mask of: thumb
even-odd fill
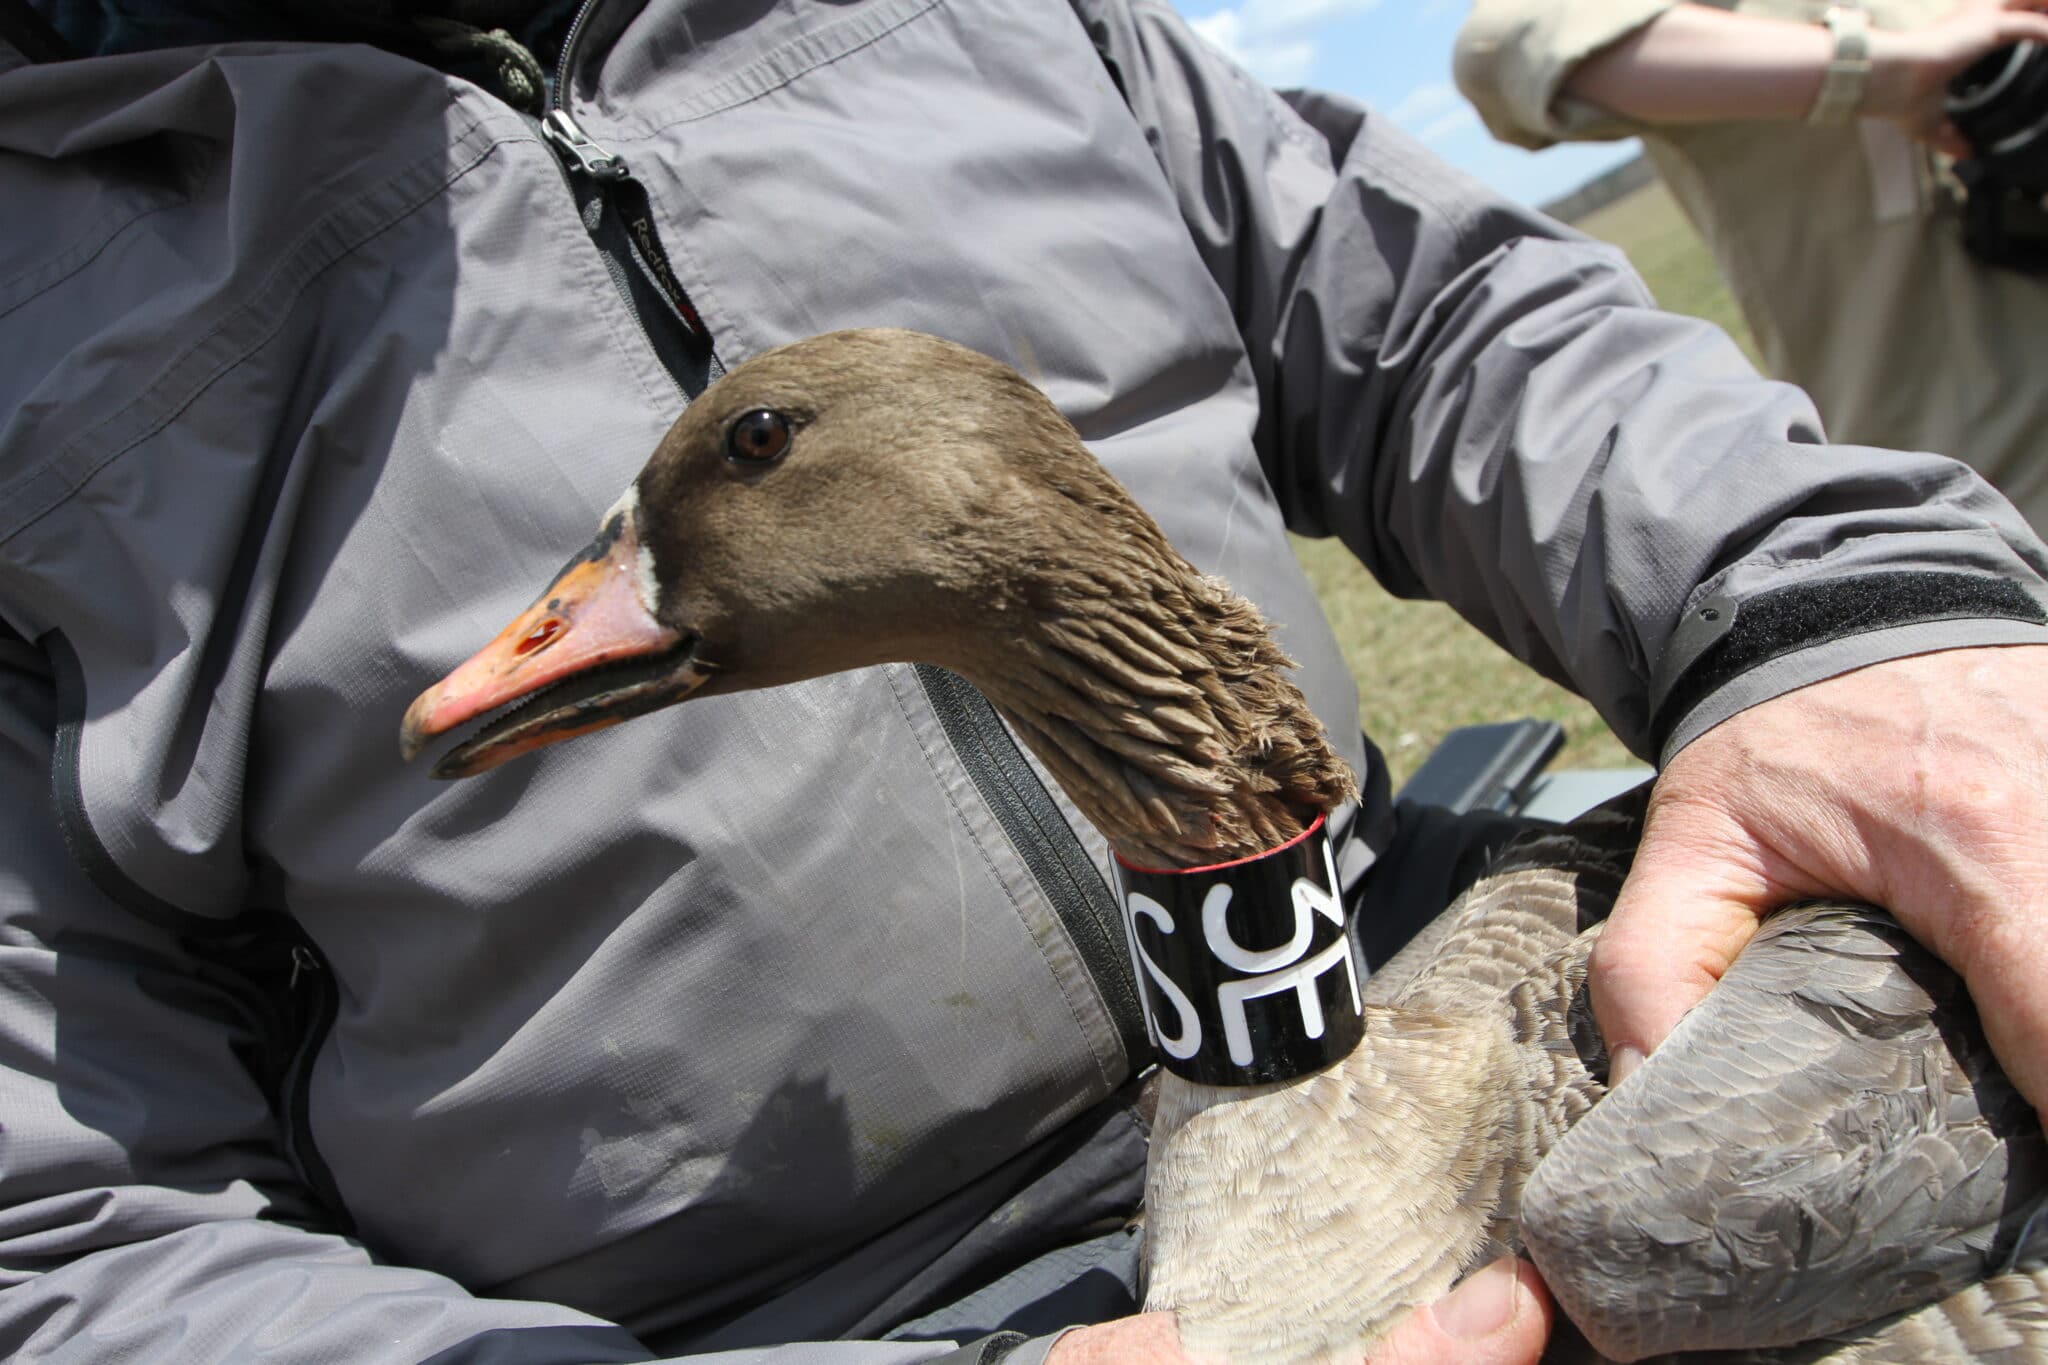
[[[1367,1365],[1537,1365],[1549,1335],[1552,1309],[1532,1264],[1504,1258],[1469,1277],[1441,1301],[1414,1310],[1372,1349]]]
[[[1706,808],[1653,800],[1635,859],[1588,962],[1588,987],[1594,1014],[1610,1053],[1610,1085],[1617,1084],[1659,1044],[1683,1015],[1707,996],[1757,929],[1766,881],[1738,855],[1746,842],[1738,830]]]

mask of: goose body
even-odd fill
[[[2048,1155],[2032,1112],[1998,1073],[1956,979],[1875,910],[1801,906],[1772,919],[1714,994],[1612,1098],[1584,990],[1585,958],[1634,848],[1641,810],[1621,807],[1524,843],[1365,987],[1366,1040],[1342,1062],[1303,1077],[1256,1087],[1212,1087],[1163,1076],[1147,1181],[1148,1307],[1173,1310],[1191,1355],[1256,1362],[1356,1358],[1401,1315],[1504,1251],[1527,1249],[1588,1343],[1559,1339],[1556,1358],[1639,1359],[1688,1350],[1726,1361],[2048,1360],[2048,1280],[2033,1268]],[[740,365],[686,410],[594,541],[498,639],[416,700],[403,726],[407,751],[510,702],[528,700],[441,759],[439,775],[465,777],[532,748],[696,696],[902,660],[947,666],[978,686],[1123,859],[1186,868],[1258,853],[1291,839],[1352,791],[1256,611],[1181,559],[1037,390],[998,362],[918,333],[876,330],[814,337]]]

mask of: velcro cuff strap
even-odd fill
[[[1764,591],[1741,601],[1718,595],[1700,601],[1674,631],[1658,674],[1676,673],[1654,713],[1651,731],[1660,751],[1680,722],[1703,700],[1731,680],[1779,657],[1836,640],[1896,626],[1955,619],[2005,619],[2048,625],[2048,613],[2019,582],[1983,574],[1929,571],[1897,571],[1799,583]]]

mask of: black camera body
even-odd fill
[[[1965,246],[1981,262],[2032,272],[2048,272],[2048,47],[2024,41],[1992,51],[1956,76],[1949,85],[1946,103],[1947,116],[1969,142],[1975,154],[1955,166],[1955,174],[1964,187],[1963,226]]]

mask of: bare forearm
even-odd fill
[[[1833,51],[1833,37],[1821,26],[1721,10],[1693,4],[1680,4],[1579,65],[1565,83],[1566,92],[1620,115],[1646,123],[1691,123],[1802,118],[1812,106]]]
[[[1576,67],[1564,85],[1567,93],[1639,123],[1662,124],[1802,119],[1811,111],[1834,52],[1834,35],[1821,25],[1732,12],[1689,3],[1678,5]],[[1947,121],[1943,100],[1947,83],[1976,59],[2005,44],[2023,40],[2048,41],[2048,0],[1964,0],[1939,21],[1910,31],[1868,30],[1868,74],[1853,110],[1860,117],[1890,120],[1941,149],[1962,157],[1971,151]]]

